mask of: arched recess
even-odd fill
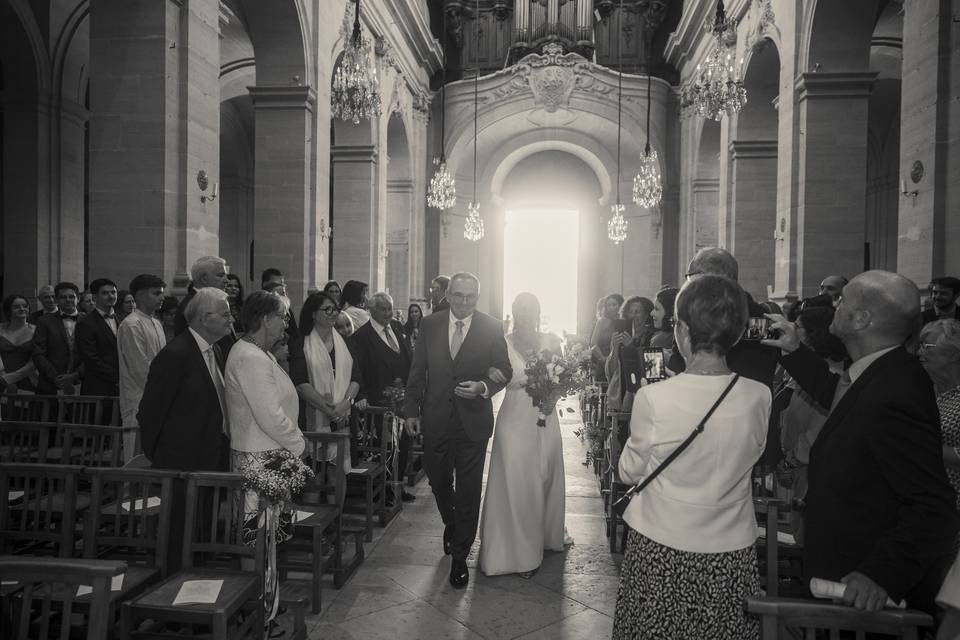
[[[870,70],[878,73],[869,101],[865,245],[867,267],[895,271],[897,267],[900,144],[901,130],[900,124],[903,16],[901,4],[890,1],[883,10],[874,29],[870,52]]]
[[[775,284],[775,239],[777,200],[778,160],[778,105],[780,70],[780,58],[773,41],[763,40],[753,51],[747,63],[744,80],[748,101],[737,117],[734,129],[731,133],[729,182],[730,196],[730,208],[723,222],[727,248],[734,252],[740,264],[740,284],[758,299],[767,298],[767,287]]]
[[[251,243],[254,236],[254,115],[252,102],[249,95],[241,95],[221,102],[220,121],[220,216],[219,231],[220,253],[231,267],[231,271],[239,276],[247,292],[259,284],[251,260]]]
[[[870,52],[869,46],[880,7],[886,0],[816,0],[805,5],[805,17],[799,58],[806,63],[802,71],[831,73],[852,71],[857,72],[868,68]]]
[[[704,119],[696,156],[695,172],[692,187],[692,197],[691,201],[694,232],[694,254],[702,248],[718,246],[719,240],[719,174],[720,152],[720,123],[710,119]]]
[[[387,185],[385,219],[385,279],[387,291],[393,296],[396,307],[405,311],[411,296],[410,236],[415,194],[412,158],[406,125],[400,111],[394,111],[389,117],[387,131]]]

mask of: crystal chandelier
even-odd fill
[[[474,97],[474,143],[473,174],[473,198],[468,207],[468,212],[464,228],[464,236],[468,241],[477,242],[484,237],[484,224],[480,212],[480,206],[477,194],[478,144],[478,83],[480,72],[479,60],[480,24],[479,0],[477,0],[474,16],[475,28],[475,60]]]
[[[431,179],[427,195],[427,205],[443,212],[454,207],[456,202],[455,181],[447,170],[445,154],[445,102],[446,80],[446,36],[447,32],[446,19],[446,8],[443,12],[442,35],[442,49],[444,53],[442,73],[441,98],[441,116],[440,123],[441,135],[440,142],[441,154],[439,158],[435,158],[433,162],[437,169]]]
[[[624,205],[619,202],[611,206],[611,211],[612,215],[607,224],[607,230],[608,238],[616,244],[620,244],[627,239],[628,222],[623,215]]]
[[[646,125],[646,142],[638,173],[633,179],[633,201],[639,206],[645,208],[653,208],[660,202],[662,195],[662,186],[657,152],[651,148],[649,141],[650,137],[651,85],[650,67],[648,62],[647,75],[647,102]]]
[[[694,82],[683,89],[681,96],[681,107],[692,109],[702,117],[719,121],[724,113],[732,115],[740,111],[747,101],[747,95],[740,73],[740,63],[736,59],[736,20],[725,15],[723,0],[718,0],[717,9],[713,23],[707,25],[707,30],[711,32],[714,40],[713,48],[704,63],[696,66]]]
[[[468,206],[468,213],[464,227],[464,238],[471,241],[476,242],[483,238],[484,234],[484,223],[479,210],[481,205],[477,202],[471,202]]]
[[[355,0],[356,7],[352,34],[344,50],[342,60],[335,73],[331,95],[331,106],[332,116],[358,124],[361,119],[367,119],[381,115],[381,99],[376,67],[372,57],[370,41],[363,37],[359,18],[360,12],[360,0]]]

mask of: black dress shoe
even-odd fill
[[[452,540],[454,531],[454,527],[451,523],[451,525],[445,525],[443,536],[443,549],[445,555],[451,555]]]
[[[402,491],[401,498],[403,502],[412,502],[416,500],[416,496],[406,491]]]
[[[450,584],[455,588],[462,588],[466,587],[469,581],[469,573],[466,562],[461,560],[453,560],[451,566],[450,579]]]

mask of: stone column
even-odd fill
[[[333,165],[332,182],[334,191],[333,258],[333,272],[331,276],[342,283],[349,279],[360,279],[374,285],[371,281],[376,274],[376,269],[379,259],[376,238],[376,215],[379,179],[377,146],[373,144],[359,144],[349,145],[337,144],[332,147],[331,156]]]
[[[692,183],[691,198],[691,203],[693,234],[693,249],[687,258],[688,262],[701,248],[717,246],[718,242],[718,214],[719,180],[715,178],[695,178]],[[682,267],[687,266],[681,262]]]
[[[219,201],[202,201],[197,176],[201,169],[209,176],[208,197],[219,178],[219,6],[217,0],[185,0],[181,2],[159,2],[155,0],[90,0],[90,92],[91,96],[89,266],[90,277],[111,276],[123,285],[138,273],[156,273],[182,292],[189,267],[198,256],[218,253]]]
[[[731,233],[728,242],[728,247],[737,258],[740,268],[740,284],[758,300],[767,299],[767,286],[774,286],[774,275],[777,181],[777,140],[739,140],[731,143],[731,203],[728,224]]]
[[[406,310],[411,295],[409,278],[411,251],[411,228],[410,224],[414,193],[414,180],[407,178],[387,180],[387,210],[392,214],[386,216],[386,244],[387,256],[385,264],[385,285],[394,300],[396,308]]]
[[[795,275],[790,289],[805,297],[816,293],[820,280],[826,275],[838,273],[849,277],[863,271],[863,249],[865,238],[865,208],[869,97],[876,72],[843,72],[839,73],[803,73],[796,81],[800,138],[797,151],[797,217],[789,231],[797,236],[792,240],[797,249],[791,269]]]
[[[311,135],[316,95],[310,86],[257,86],[248,88],[253,101],[255,117],[254,220],[254,274],[268,267],[278,267],[286,276],[288,294],[292,300],[304,300],[307,287],[312,284],[318,253],[318,229],[313,214],[313,200]]]

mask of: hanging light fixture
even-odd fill
[[[706,29],[711,33],[714,41],[712,50],[703,64],[698,64],[696,68],[694,82],[683,89],[681,96],[681,107],[692,109],[702,117],[719,121],[724,114],[732,115],[740,111],[747,101],[747,94],[740,73],[740,63],[736,60],[737,20],[726,15],[723,0],[719,0],[713,22],[706,25]]]
[[[657,152],[651,148],[650,142],[651,82],[650,60],[647,60],[647,102],[646,125],[646,141],[644,151],[641,158],[639,171],[633,181],[633,202],[643,208],[654,208],[662,199],[662,186]],[[647,47],[648,56],[651,49]]]
[[[447,33],[446,10],[444,7],[442,23],[442,39],[443,59],[441,97],[441,115],[440,119],[441,137],[441,152],[439,158],[434,158],[433,163],[437,168],[431,179],[427,195],[427,206],[440,210],[442,219],[446,214],[446,210],[450,209],[456,205],[455,181],[447,169],[445,154],[445,113],[446,71],[446,39]]]
[[[484,224],[480,212],[480,205],[477,194],[478,144],[478,84],[480,67],[479,62],[479,25],[480,21],[479,0],[476,0],[474,20],[475,24],[475,66],[474,93],[474,147],[473,170],[473,198],[468,207],[468,213],[464,228],[464,237],[468,240],[476,242],[484,237]]]
[[[621,173],[621,138],[622,128],[621,124],[622,114],[622,74],[621,44],[622,32],[621,25],[623,8],[620,0],[618,9],[617,32],[618,90],[617,153],[617,160],[616,203],[611,206],[611,217],[607,225],[608,238],[616,244],[620,244],[626,240],[627,236],[628,223],[623,214],[625,208],[621,201],[620,189]]]
[[[381,98],[375,63],[371,54],[370,41],[363,37],[359,18],[360,12],[360,0],[355,0],[355,13],[352,34],[344,49],[342,60],[335,74],[331,96],[331,109],[333,117],[359,124],[360,120],[379,116],[381,112]]]

